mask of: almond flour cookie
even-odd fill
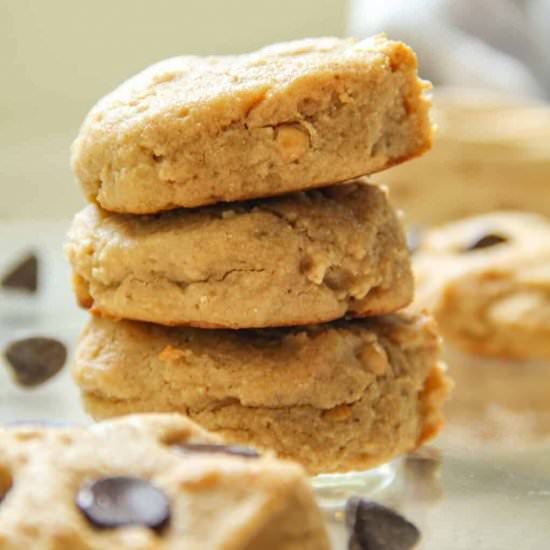
[[[73,375],[81,389],[85,407],[96,419],[140,411],[176,411],[184,413],[205,427],[236,442],[274,451],[280,456],[298,461],[312,474],[362,469],[376,465],[415,448],[438,431],[441,423],[440,407],[447,393],[448,384],[439,362],[439,341],[430,318],[423,316],[390,315],[361,321],[341,321],[325,325],[279,329],[228,331],[207,331],[189,328],[171,328],[134,322],[92,318],[81,334]]]
[[[141,550],[198,549],[316,550],[329,548],[320,513],[302,470],[296,465],[258,454],[251,449],[226,445],[180,415],[136,415],[86,428],[46,427],[24,427],[0,428],[0,547],[5,550],[38,549],[103,550],[108,548]]]
[[[99,102],[87,116],[72,149],[72,167],[88,199],[98,202],[106,210],[130,213],[153,213],[163,210],[274,195],[321,186],[378,171],[425,152],[431,145],[431,126],[428,116],[429,101],[422,95],[428,85],[418,79],[415,53],[408,47],[380,35],[361,42],[352,39],[320,38],[273,45],[251,54],[227,57],[182,57],[165,60],[135,76]]]
[[[413,258],[417,287],[415,306],[433,311],[442,334],[447,341],[468,352],[505,358],[525,359],[534,358],[550,358],[550,223],[547,218],[533,214],[510,212],[500,212],[471,218],[434,229],[425,233]]]
[[[108,213],[90,205],[75,217],[66,251],[74,271],[75,290],[80,304],[104,315],[171,325],[185,324],[203,327],[243,328],[318,323],[346,315],[361,316],[393,312],[412,301],[413,284],[407,248],[401,226],[383,190],[358,181],[352,184],[258,201],[177,211],[151,216],[134,216]]]

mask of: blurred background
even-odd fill
[[[167,0],[97,0],[93,2],[17,0],[0,0],[0,65],[2,69],[0,92],[0,178],[1,184],[0,218],[69,218],[84,202],[69,169],[69,148],[86,113],[98,99],[134,73],[163,58],[183,54],[221,54],[245,52],[271,42],[311,36],[346,34],[348,6],[338,0],[280,0],[273,2],[250,0],[187,0],[183,1]]]
[[[411,44],[419,54],[421,75],[432,80],[436,86],[434,115],[440,131],[432,154],[378,177],[393,184],[394,200],[407,211],[411,221],[433,220],[433,201],[446,201],[440,194],[425,206],[422,192],[410,198],[410,181],[431,189],[431,182],[447,178],[459,186],[457,193],[449,186],[445,192],[463,198],[460,186],[488,186],[481,199],[476,195],[475,204],[457,204],[453,212],[444,211],[440,217],[455,217],[471,210],[514,206],[520,208],[546,210],[539,200],[524,198],[521,205],[516,192],[506,195],[503,179],[522,179],[535,197],[548,188],[550,169],[550,116],[542,102],[550,97],[550,0],[384,0],[281,0],[277,2],[206,0],[156,0],[97,0],[93,2],[13,0],[0,0],[0,61],[2,69],[0,92],[0,219],[68,219],[84,202],[69,169],[69,148],[83,118],[95,101],[133,73],[164,57],[182,54],[240,53],[272,42],[319,35],[355,35],[360,37],[382,31]],[[494,185],[496,181],[502,194],[495,205]]]

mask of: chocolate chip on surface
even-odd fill
[[[130,476],[114,476],[100,478],[86,483],[81,486],[76,496],[76,505],[94,527],[107,529],[128,526],[140,526],[152,529],[159,530],[167,524],[170,518],[170,506],[167,498],[162,491],[146,480]]]
[[[9,271],[1,279],[0,284],[3,288],[23,290],[34,293],[38,287],[38,259],[36,255],[32,254],[29,254],[21,260]]]
[[[51,378],[59,372],[64,365],[67,357],[67,351],[65,345],[56,339],[44,337],[32,337],[14,341],[8,345],[4,353],[7,362],[11,365],[16,382],[25,387],[31,387],[39,385]]]
[[[471,251],[494,246],[500,244],[508,242],[508,238],[504,236],[498,234],[490,233],[486,233],[478,236],[473,239],[465,246],[464,251]]]
[[[261,455],[253,448],[236,445],[206,444],[208,443],[185,443],[187,444],[174,445],[177,449],[192,453],[217,453],[234,455],[249,458],[257,458]]]
[[[375,502],[352,496],[346,503],[346,524],[350,533],[348,543],[348,550],[409,550],[417,544],[420,538],[420,532],[412,523],[396,512]]]

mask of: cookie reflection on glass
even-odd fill
[[[465,437],[480,443],[513,449],[524,446],[538,445],[550,443],[550,363],[543,361],[508,361],[472,356],[447,346],[444,352],[450,374],[456,382],[452,398],[445,406],[447,422],[446,438],[457,441]]]

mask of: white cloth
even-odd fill
[[[420,65],[420,74],[438,84],[475,88],[485,88],[504,91],[512,94],[542,98],[550,98],[550,0],[352,0],[348,28],[349,34],[362,37],[384,31],[392,38],[406,41],[417,51]]]

